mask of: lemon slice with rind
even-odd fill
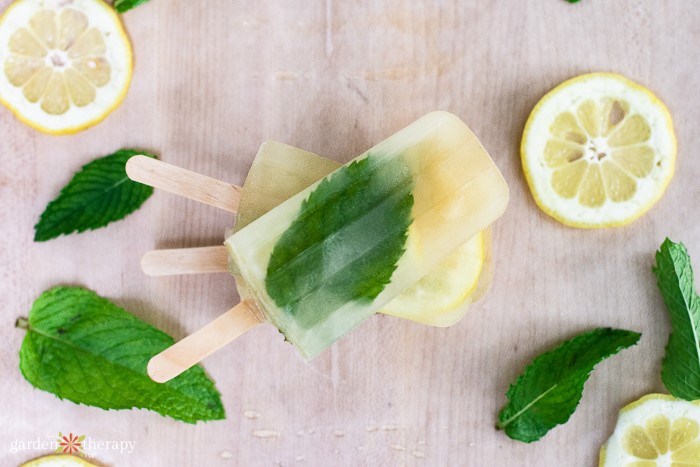
[[[434,326],[445,327],[453,325],[463,317],[472,302],[480,298],[484,291],[478,289],[486,275],[482,275],[486,261],[488,241],[488,231],[482,231],[460,246],[413,286],[403,292],[382,308],[381,313]]]
[[[21,465],[20,467],[91,467],[96,465],[82,458],[72,455],[62,454],[56,455],[48,455],[32,460]]]
[[[521,147],[522,166],[530,189],[539,207],[548,214],[566,225],[584,228],[595,228],[625,225],[642,215],[661,197],[672,177],[675,165],[676,143],[671,117],[665,105],[647,89],[617,74],[605,73],[591,73],[566,81],[544,96],[533,110],[525,126]]]
[[[112,8],[102,0],[18,0],[10,6],[0,20],[0,99],[20,120],[41,131],[54,134],[74,133],[98,123],[120,104],[126,94],[132,76],[132,55],[131,46],[119,18]]]
[[[622,409],[614,432],[606,444],[601,449],[599,466],[604,467],[700,467],[700,405],[696,402],[691,402],[660,394],[650,394]]]

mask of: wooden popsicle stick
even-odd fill
[[[255,326],[261,324],[262,320],[254,311],[254,303],[244,300],[213,321],[151,358],[147,366],[148,375],[155,381],[161,383],[169,381],[188,369]]]
[[[146,253],[141,260],[142,271],[149,276],[161,276],[208,273],[215,273],[228,272],[228,251],[224,245],[207,247],[153,250]]]
[[[129,178],[135,181],[231,212],[237,212],[241,194],[242,188],[237,186],[172,165],[153,158],[141,155],[135,155],[128,160],[126,166],[126,172]]]

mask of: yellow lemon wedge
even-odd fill
[[[620,75],[609,73],[592,73],[579,76],[561,84],[544,96],[532,111],[524,129],[521,146],[521,156],[524,173],[536,203],[544,212],[566,225],[582,228],[598,228],[625,225],[641,216],[661,197],[674,173],[676,150],[676,142],[671,116],[664,104],[647,89]]]
[[[700,467],[700,405],[666,395],[652,394],[646,396],[622,409],[617,424],[611,437],[601,449],[599,466],[606,467]]]
[[[95,465],[80,457],[63,454],[59,454],[57,455],[48,455],[32,460],[21,465],[20,467],[90,467]]]
[[[484,291],[480,285],[484,285],[483,280],[489,278],[488,274],[483,274],[487,260],[488,231],[481,231],[447,257],[418,282],[383,307],[381,313],[434,326],[445,327],[453,325],[463,317],[471,303],[481,297]]]
[[[65,134],[78,132],[101,121],[120,104],[127,92],[132,76],[132,54],[131,45],[118,16],[112,8],[102,0],[18,0],[9,7],[0,20],[0,99],[20,120],[38,130],[53,134]]]

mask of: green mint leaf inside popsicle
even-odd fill
[[[297,217],[276,243],[267,267],[266,286],[268,294],[280,308],[293,315],[298,323],[305,328],[312,328],[346,303],[372,301],[381,293],[389,282],[405,247],[413,204],[413,180],[409,169],[398,159],[387,160],[370,155],[337,170],[318,185],[303,203]]]
[[[202,420],[224,419],[224,409],[218,391],[200,366],[193,367],[169,382],[160,384],[150,379],[145,370],[150,358],[174,343],[174,339],[89,290],[76,287],[55,287],[45,292],[36,299],[29,313],[28,319],[18,319],[17,326],[27,330],[20,351],[20,369],[26,380],[35,387],[76,403],[108,409],[146,408],[177,420],[193,423]]]
[[[61,191],[57,198],[49,203],[35,227],[35,242],[45,241],[67,234],[100,228],[112,222],[122,219],[138,209],[153,194],[153,188],[133,181],[127,177],[125,169],[127,160],[134,155],[141,154],[151,157],[156,157],[138,150],[123,149],[111,154],[94,160],[83,167]]]

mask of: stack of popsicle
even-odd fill
[[[263,320],[274,324],[305,358],[312,358],[415,284],[503,213],[508,201],[508,187],[487,153],[465,124],[447,112],[430,113],[338,169],[334,162],[274,142],[263,146],[249,175],[240,203],[237,230],[225,242],[243,301],[208,325],[151,359],[149,373],[157,382],[170,379]],[[147,162],[156,165],[147,177],[137,163],[126,169],[132,178],[186,195],[172,183],[158,183],[158,162]],[[296,170],[288,171],[290,165],[278,157],[261,157],[275,153],[294,154]],[[202,181],[192,192],[213,189]],[[207,196],[200,193],[191,197],[207,202]],[[311,185],[287,199],[296,188]],[[161,170],[161,180],[173,175]],[[256,170],[255,163],[266,166],[266,170]],[[304,160],[310,170],[303,170]]]

